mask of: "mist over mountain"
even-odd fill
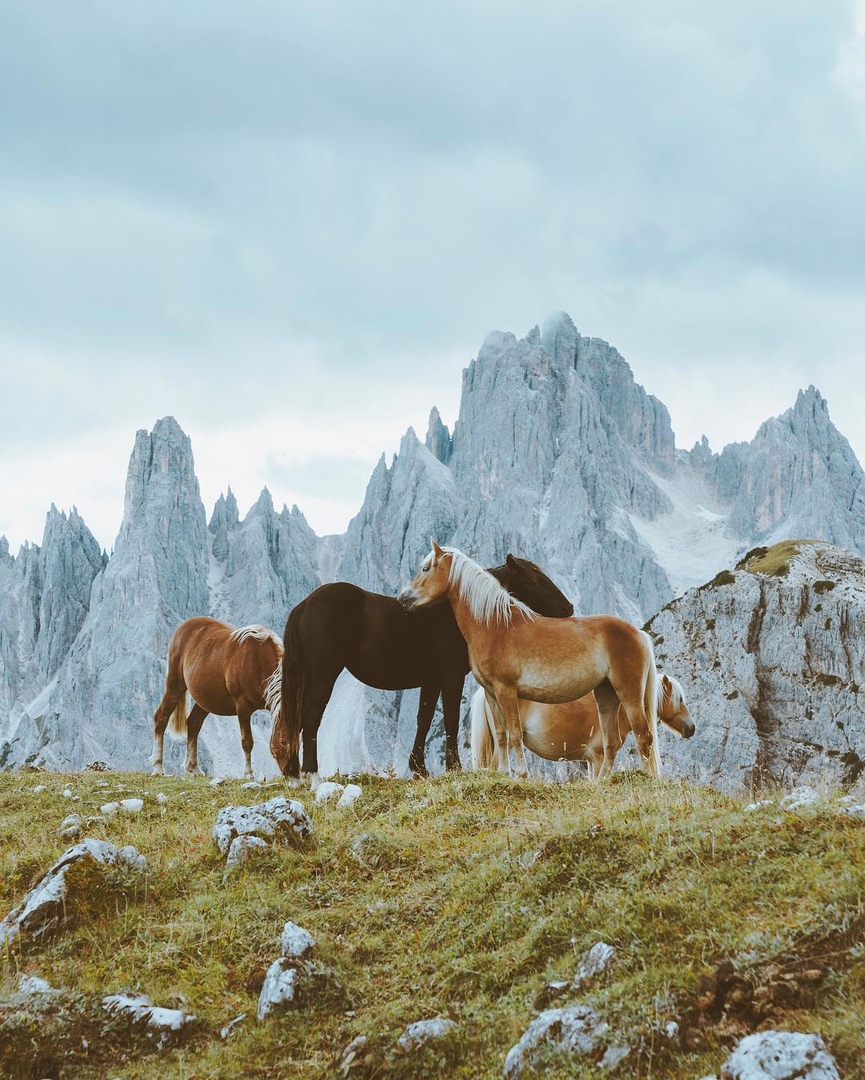
[[[491,332],[464,373],[459,416],[451,433],[433,407],[424,441],[410,428],[390,463],[382,456],[370,479],[363,504],[342,537],[317,537],[297,507],[277,511],[266,489],[242,520],[231,489],[218,499],[208,522],[195,476],[191,444],[175,419],[167,417],[137,434],[129,466],[123,522],[113,554],[107,559],[77,513],[49,512],[41,545],[26,544],[14,558],[0,538],[0,764],[79,768],[98,758],[120,768],[146,769],[152,741],[152,715],[162,691],[168,642],[178,623],[193,615],[210,614],[238,626],[260,621],[281,633],[288,611],[323,581],[342,579],[391,596],[414,574],[432,535],[491,566],[511,551],[539,562],[573,600],[578,613],[614,612],[640,624],[735,562],[748,549],[788,537],[808,537],[865,555],[865,499],[862,469],[815,387],[802,390],[789,411],[764,423],[750,443],[735,443],[715,454],[704,440],[689,450],[677,449],[666,406],[640,387],[619,351],[598,338],[582,337],[567,314],[558,313],[520,339],[509,333]],[[318,749],[324,771],[377,767],[404,773],[414,730],[418,693],[373,691],[342,675],[324,720]],[[208,718],[202,731],[201,764],[211,771],[240,772],[241,758],[236,720]],[[255,772],[275,773],[267,748],[267,723],[256,724]],[[733,709],[715,696],[711,723],[723,726]],[[182,761],[182,747],[165,742],[169,768]],[[435,745],[428,755],[433,768],[443,755]],[[700,766],[709,778],[718,774],[711,761]]]

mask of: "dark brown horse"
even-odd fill
[[[267,709],[276,718],[280,703],[282,644],[273,632],[259,625],[235,628],[208,617],[196,617],[185,621],[173,634],[169,647],[165,692],[154,716],[153,774],[163,773],[163,743],[166,726],[175,735],[187,738],[186,772],[199,773],[197,748],[198,738],[204,720],[208,714],[237,716],[245,759],[244,777],[253,778],[251,758],[253,743],[251,716],[256,710]],[[187,694],[193,701],[193,708],[188,711]]]
[[[467,648],[448,603],[409,616],[395,598],[368,592],[347,582],[321,585],[291,611],[286,624],[284,639],[282,711],[274,724],[270,749],[284,775],[297,778],[300,770],[299,751],[302,734],[304,774],[318,773],[317,739],[320,722],[337,678],[344,668],[364,684],[388,691],[421,687],[416,734],[408,765],[413,775],[427,775],[424,746],[438,700],[441,695],[446,742],[445,768],[460,769],[458,745],[459,710],[464,680],[469,668]],[[537,611],[552,617],[572,616],[573,606],[536,564],[508,554],[505,564],[490,571],[503,586]]]

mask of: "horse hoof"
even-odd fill
[[[461,771],[462,769],[460,760],[458,756],[446,756],[446,771],[450,772],[453,771]]]

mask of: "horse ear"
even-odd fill
[[[444,554],[443,550],[433,537],[430,537],[431,545],[436,559],[440,558]]]
[[[516,560],[514,556],[509,552],[506,556],[506,565],[512,570],[516,568]]]
[[[665,673],[662,676],[662,684],[665,690],[671,690],[671,685],[669,677]]]

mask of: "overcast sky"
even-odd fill
[[[705,432],[716,451],[792,405],[798,389],[815,383],[862,461],[865,454],[865,9],[849,0],[560,0],[437,0],[433,3],[284,0],[126,4],[88,0],[0,0],[0,528],[14,552],[25,539],[40,542],[48,505],[78,509],[103,546],[112,547],[120,524],[125,474],[136,431],[171,413],[191,437],[206,510],[230,484],[244,513],[267,484],[277,505],[297,503],[318,533],[344,531],[381,451],[391,455],[409,424],[423,437],[432,404],[451,427],[458,410],[461,372],[492,328],[523,334],[554,310],[567,310],[582,333],[610,340],[628,360],[638,380],[669,407],[678,445],[688,448]]]

